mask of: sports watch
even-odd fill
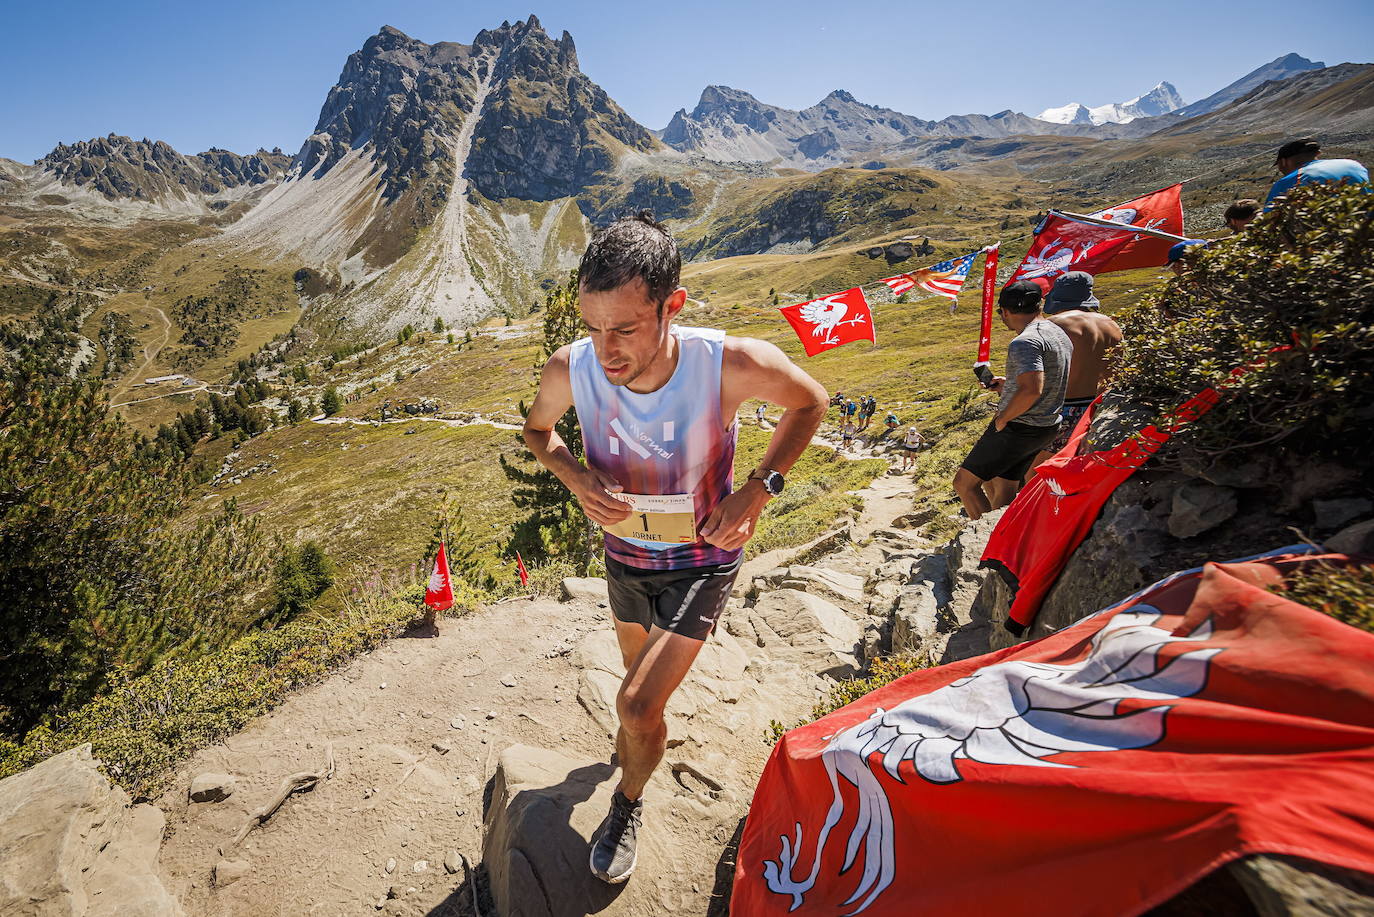
[[[770,469],[759,468],[749,474],[749,480],[760,480],[769,495],[775,497],[782,493],[785,485],[785,477],[780,473]]]

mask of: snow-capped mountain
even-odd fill
[[[1076,101],[1060,107],[1046,109],[1036,116],[1039,120],[1063,124],[1084,124],[1127,123],[1139,118],[1163,115],[1183,107],[1184,102],[1174,86],[1166,81],[1158,84],[1147,93],[1122,103],[1112,103],[1090,108]]]

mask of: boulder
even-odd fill
[[[762,596],[755,605],[753,613],[766,649],[772,655],[798,663],[803,669],[835,678],[852,676],[859,671],[858,655],[862,652],[862,627],[839,607],[823,598],[793,589],[776,589]]]
[[[1335,531],[1354,520],[1368,516],[1374,509],[1374,502],[1362,497],[1347,497],[1327,500],[1317,499],[1312,501],[1315,528],[1319,531]]]
[[[194,778],[190,785],[188,793],[190,801],[196,803],[219,802],[229,797],[234,791],[236,787],[235,779],[230,775],[218,773],[202,773]]]
[[[1325,540],[1325,548],[1330,551],[1348,554],[1374,554],[1374,518],[1347,527]]]
[[[852,610],[862,609],[866,603],[864,596],[864,578],[859,575],[813,566],[797,564],[786,568],[774,584],[778,588],[794,589],[818,596]]]
[[[1374,876],[1293,857],[1272,855],[1248,856],[1227,866],[1250,898],[1257,913],[1267,917],[1374,917]]]
[[[100,774],[88,743],[53,757],[19,774],[0,780],[0,913],[97,917],[145,917],[182,914],[179,905],[160,882],[157,861],[164,824],[162,812],[152,805],[131,805],[129,796]]]
[[[213,869],[213,881],[215,886],[220,887],[227,886],[247,876],[251,871],[251,865],[245,860],[220,859]]]
[[[595,603],[609,603],[608,588],[605,578],[566,577],[561,581],[561,600],[571,602],[575,601]]]
[[[588,914],[660,913],[652,903],[662,869],[672,862],[664,847],[667,831],[643,830],[639,836],[636,876],[623,886],[608,885],[595,878],[587,868],[591,839],[606,815],[615,783],[612,768],[606,763],[573,760],[551,751],[516,744],[502,752],[493,779],[491,801],[484,822],[483,859],[496,912],[509,917],[579,917]],[[662,803],[652,782],[645,801],[646,817],[662,821]]]
[[[884,254],[886,261],[890,264],[894,264],[911,258],[915,253],[915,247],[909,242],[899,241],[887,245],[884,249]]]
[[[1177,538],[1190,538],[1212,529],[1234,516],[1237,510],[1235,491],[1229,488],[1196,481],[1192,481],[1178,488],[1174,493],[1168,524],[1169,533]]]

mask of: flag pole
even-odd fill
[[[1111,221],[1096,217],[1064,211],[1050,210],[1049,214],[1057,216],[1070,221],[1116,229],[1121,231],[1150,236],[1154,238],[1176,242],[1190,242],[1198,240],[1169,233],[1159,230]]]

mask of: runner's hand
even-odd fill
[[[989,390],[996,392],[1000,394],[1006,381],[1006,378],[998,376],[993,378],[994,379],[985,386]]]
[[[603,526],[612,525],[628,518],[632,512],[628,504],[609,495],[622,491],[622,486],[609,474],[590,467],[585,469],[577,482],[570,488],[578,500],[585,514],[596,523]]]
[[[722,499],[712,511],[703,525],[700,534],[707,543],[724,550],[732,550],[743,546],[753,535],[757,519],[769,496],[760,484],[752,486],[758,482],[750,481],[746,486]]]

